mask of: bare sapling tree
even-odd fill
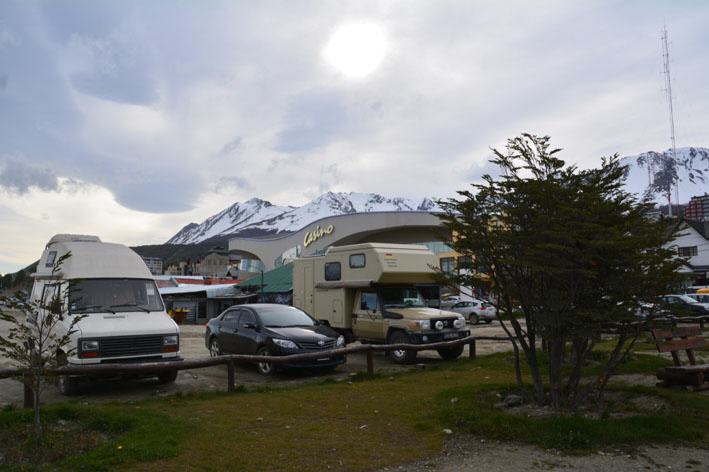
[[[58,366],[59,356],[69,356],[76,348],[69,345],[71,335],[76,331],[75,327],[82,317],[77,315],[68,317],[64,308],[68,293],[67,283],[60,283],[59,276],[62,264],[72,255],[68,253],[55,260],[41,295],[36,300],[17,292],[16,297],[20,300],[9,303],[12,310],[0,311],[0,319],[10,325],[7,336],[0,336],[0,355],[10,360],[24,372],[23,380],[33,391],[34,433],[36,439],[41,441],[43,434],[40,407],[41,394],[49,379],[47,370]]]
[[[499,169],[498,176],[484,175],[481,183],[472,184],[472,189],[458,192],[459,198],[440,202],[445,212],[443,220],[454,236],[452,247],[461,254],[472,255],[479,270],[466,271],[448,276],[449,283],[458,286],[480,286],[483,282],[480,273],[485,273],[485,284],[501,316],[499,321],[513,342],[517,382],[520,388],[539,404],[549,404],[558,411],[573,411],[592,395],[600,402],[609,379],[618,365],[628,355],[641,331],[636,314],[646,302],[654,302],[680,280],[677,269],[681,263],[668,246],[674,235],[672,227],[665,221],[648,218],[652,204],[626,192],[623,186],[627,171],[616,156],[603,160],[600,167],[582,170],[557,158],[560,149],[550,149],[549,138],[526,134],[509,140],[505,152],[494,150],[492,162]],[[581,383],[583,368],[601,336],[611,327],[615,331],[614,344],[596,383]],[[531,383],[531,392],[523,383],[519,356],[525,360]],[[540,349],[544,338],[546,350]]]

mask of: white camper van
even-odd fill
[[[49,301],[57,293],[64,295],[62,309],[66,316],[62,327],[66,332],[73,316],[84,315],[75,326],[66,354],[60,355],[60,361],[72,366],[111,363],[125,363],[181,360],[179,349],[179,327],[167,314],[153,278],[141,257],[124,245],[102,242],[97,236],[73,235],[55,235],[48,243],[38,263],[31,295],[32,302]],[[63,376],[57,384],[64,395],[74,393],[77,385],[75,377]],[[178,371],[169,371],[159,374],[159,380],[166,383],[174,381]],[[57,273],[51,274],[56,260],[70,252],[71,256],[64,261]]]

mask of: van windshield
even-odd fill
[[[427,307],[426,303],[419,290],[415,287],[383,287],[380,289],[383,302],[385,308],[421,307]]]
[[[163,305],[154,281],[141,279],[84,279],[71,282],[69,292],[69,314],[104,312],[133,312],[140,311],[144,312],[163,311]]]

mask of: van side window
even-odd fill
[[[324,277],[326,281],[337,281],[341,279],[341,266],[340,262],[328,262],[330,263],[325,263],[324,268]]]
[[[48,267],[53,267],[54,264],[56,259],[57,253],[57,251],[52,251],[48,253],[46,262],[45,266]]]
[[[357,268],[364,268],[366,264],[366,259],[365,254],[353,254],[349,256],[349,267],[354,269]]]

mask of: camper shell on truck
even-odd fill
[[[422,293],[433,284],[437,261],[435,256],[426,246],[397,244],[365,243],[329,248],[325,255],[294,260],[293,273],[293,305],[344,334],[348,340],[357,339],[373,343],[409,343],[424,344],[459,339],[469,336],[464,317],[456,313],[429,307]],[[412,362],[416,357],[416,351],[395,351],[389,354],[397,362]],[[463,346],[438,351],[443,358],[456,358],[462,353]]]
[[[123,245],[103,242],[96,236],[62,234],[52,237],[47,244],[38,264],[30,297],[32,301],[46,304],[57,295],[61,298],[61,309],[64,316],[59,329],[59,336],[66,334],[74,316],[82,316],[70,337],[70,343],[60,355],[60,363],[73,366],[112,363],[127,363],[181,360],[179,349],[179,328],[166,312],[153,278],[143,260],[131,249]],[[58,379],[61,393],[70,394],[76,390],[78,378],[74,376],[63,376]],[[177,371],[165,371],[158,376],[161,382],[175,381]],[[70,257],[64,260],[57,272],[53,273],[55,262],[68,253]]]

